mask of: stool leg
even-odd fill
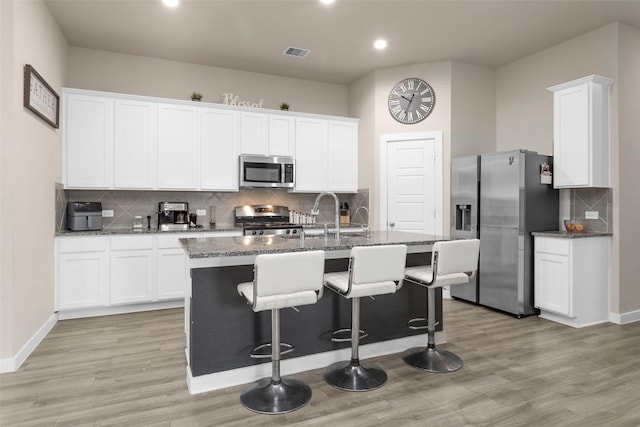
[[[281,414],[291,412],[304,406],[310,401],[312,393],[310,387],[303,382],[295,379],[280,376],[280,314],[278,309],[272,309],[272,378],[263,378],[248,385],[243,391],[240,397],[241,403],[248,409],[255,412],[265,414]]]
[[[351,347],[352,353],[350,361],[342,361],[334,363],[325,368],[323,375],[326,382],[336,388],[348,391],[369,391],[380,387],[387,381],[387,373],[376,365],[360,362],[359,357],[360,303],[360,298],[352,298],[352,305],[351,339],[352,343]]]
[[[463,363],[461,359],[453,353],[448,351],[439,351],[436,349],[435,338],[436,320],[435,315],[435,288],[428,287],[428,340],[426,348],[418,347],[410,348],[403,353],[403,359],[407,364],[416,368],[430,372],[440,373],[456,371],[462,367]]]

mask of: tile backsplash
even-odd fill
[[[571,220],[575,222],[579,222],[585,225],[585,229],[589,231],[608,232],[613,232],[612,215],[612,190],[608,188],[585,188],[583,189],[574,189],[570,190],[570,210]],[[586,219],[585,214],[588,211],[598,211],[598,219]]]
[[[131,228],[134,216],[142,216],[146,226],[146,216],[151,216],[151,228],[157,228],[157,215],[158,203],[163,201],[180,202],[188,202],[191,214],[202,208],[207,212],[207,216],[198,216],[198,222],[208,227],[209,206],[215,206],[216,216],[216,226],[227,227],[234,225],[234,210],[235,206],[263,204],[283,205],[294,211],[310,213],[318,193],[290,193],[285,190],[257,189],[234,192],[204,192],[104,190],[64,190],[61,184],[56,184],[56,226],[58,231],[66,229],[66,203],[74,201],[88,201],[101,202],[103,210],[114,210],[114,217],[103,217],[103,229]],[[360,205],[369,206],[369,189],[362,189],[353,194],[338,194],[340,201],[349,203],[353,215]],[[324,197],[320,204],[320,213],[317,223],[334,223],[334,203],[332,197]],[[360,214],[351,222],[363,222]]]

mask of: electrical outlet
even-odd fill
[[[599,217],[599,212],[597,211],[585,211],[585,218],[588,219],[598,219]]]
[[[199,216],[206,216],[206,209],[197,209],[196,211],[196,215]]]
[[[113,217],[114,215],[114,210],[102,210],[102,217]]]

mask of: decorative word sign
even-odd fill
[[[259,108],[263,108],[264,100],[262,99],[258,102],[243,101],[239,99],[239,96],[234,96],[233,93],[223,93],[224,97],[223,105],[241,106]]]
[[[44,79],[30,64],[26,64],[24,68],[24,95],[23,102],[24,106],[30,110],[54,128],[59,128],[59,96],[55,91]]]

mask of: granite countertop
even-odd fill
[[[364,233],[344,233],[339,240],[332,237],[325,239],[323,235],[307,237],[302,242],[299,237],[279,236],[249,236],[205,238],[184,238],[179,240],[189,258],[205,258],[243,256],[270,253],[295,252],[313,250],[348,250],[355,246],[367,246],[391,244],[404,244],[408,246],[431,245],[437,241],[446,240],[444,237],[432,235],[392,231],[372,231],[368,239]]]
[[[55,233],[55,237],[75,237],[79,236],[122,235],[161,234],[159,235],[182,233],[221,232],[237,231],[241,232],[243,228],[232,226],[223,226],[212,228],[208,226],[199,228],[197,227],[186,230],[175,230],[161,231],[154,227],[150,229],[144,228],[135,230],[131,227],[127,228],[120,228],[96,230],[77,231],[63,230]]]
[[[612,236],[614,233],[606,232],[586,231],[580,232],[572,231],[574,232],[562,231],[537,231],[530,234],[535,237],[541,237],[564,238],[569,239],[580,238],[597,237],[601,237]]]

